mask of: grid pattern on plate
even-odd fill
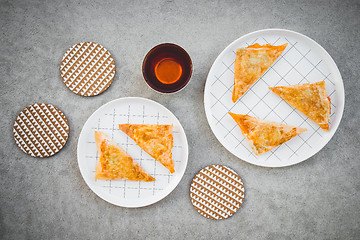
[[[96,188],[100,188],[109,194],[114,195],[120,198],[134,199],[142,198],[148,196],[153,196],[165,189],[171,182],[178,169],[177,165],[181,162],[182,147],[180,139],[180,134],[175,124],[169,121],[169,117],[161,112],[152,110],[146,105],[138,103],[133,103],[122,105],[115,109],[111,109],[98,118],[97,122],[93,124],[89,139],[93,139],[94,131],[102,131],[110,137],[132,157],[139,165],[143,167],[145,171],[154,177],[156,181],[150,182],[119,180],[113,180],[107,181],[94,179],[95,171],[95,167],[98,161],[98,153],[96,150],[96,142],[93,140],[86,142],[87,146],[87,152],[84,157],[89,160],[89,164],[92,168],[91,182]],[[174,124],[173,136],[174,140],[174,145],[172,151],[172,156],[175,166],[175,173],[171,174],[168,170],[143,150],[129,137],[118,128],[118,124],[125,124],[123,123],[144,124]]]
[[[306,116],[294,108],[289,105],[282,99],[268,89],[268,87],[279,86],[284,86],[307,83],[313,83],[319,81],[325,81],[328,95],[332,99],[331,105],[330,128],[334,117],[336,108],[334,104],[336,96],[335,84],[332,78],[331,74],[323,60],[306,45],[296,40],[286,36],[264,36],[266,37],[256,38],[237,46],[229,53],[225,55],[221,61],[221,65],[217,70],[213,76],[210,76],[211,85],[209,90],[211,97],[210,110],[216,126],[215,131],[218,131],[231,147],[237,152],[246,152],[242,155],[258,160],[267,161],[271,159],[272,161],[293,160],[295,161],[298,156],[298,151],[306,150],[306,148],[312,148],[312,144],[324,136],[323,130]],[[289,43],[283,53],[255,84],[235,103],[231,102],[231,97],[233,89],[234,67],[236,52],[236,48],[245,47],[255,43],[279,45]],[[259,157],[255,155],[237,125],[228,114],[228,112],[251,115],[261,119],[307,128],[309,130],[288,142]]]

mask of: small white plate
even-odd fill
[[[345,99],[343,82],[339,70],[330,55],[318,43],[303,35],[292,31],[279,29],[267,29],[250,33],[234,41],[221,52],[210,69],[206,82],[204,93],[204,102],[207,119],[214,134],[224,147],[240,159],[253,164],[266,167],[282,167],[292,165],[308,159],[323,148],[332,137],[339,125],[343,112]],[[232,96],[234,77],[234,64],[237,48],[245,47],[254,43],[280,45],[289,43],[283,53],[276,61],[264,74],[236,103],[232,103]],[[283,86],[306,83],[312,83],[325,80],[327,92],[331,99],[330,131],[326,132],[300,112],[292,107],[271,91],[267,87]],[[228,113],[247,114],[258,118],[306,128],[309,130],[276,148],[260,156],[255,155],[247,141],[243,136],[237,124]]]
[[[77,152],[80,171],[85,181],[92,191],[96,193],[99,197],[115,205],[129,208],[146,206],[161,200],[169,194],[179,183],[186,169],[188,157],[188,145],[186,136],[182,126],[176,117],[166,108],[160,104],[149,99],[132,97],[114,100],[102,106],[93,113],[86,122],[80,134]],[[121,180],[114,180],[110,181],[100,180],[95,180],[95,167],[98,160],[98,155],[94,135],[94,131],[101,131],[106,134],[118,144],[138,163],[142,166],[145,171],[154,177],[157,180],[153,182],[148,182]],[[144,124],[169,124],[174,126],[173,131],[174,145],[172,151],[172,155],[175,165],[175,173],[171,174],[162,164],[155,160],[145,152],[130,138],[118,128],[118,124],[125,124],[123,123]]]

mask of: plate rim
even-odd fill
[[[250,164],[263,167],[278,168],[291,166],[307,160],[312,157],[324,148],[332,138],[337,130],[340,124],[343,115],[345,103],[345,94],[344,83],[340,72],[334,60],[328,52],[318,43],[316,41],[305,35],[291,30],[276,28],[269,28],[255,31],[248,33],[236,39],[226,46],[217,57],[213,63],[208,73],[205,84],[204,91],[204,105],[206,118],[209,125],[212,131],[216,138],[221,144],[225,148],[237,158]],[[303,38],[318,47],[329,61],[332,66],[328,66],[333,70],[336,79],[338,79],[337,84],[340,84],[341,91],[339,91],[338,100],[339,105],[335,107],[337,112],[335,118],[335,119],[329,132],[328,133],[330,134],[324,145],[312,154],[312,155],[290,163],[290,164],[283,165],[269,164],[257,163],[238,157],[229,147],[222,143],[219,136],[215,132],[212,125],[210,123],[210,113],[209,104],[206,100],[209,94],[207,90],[210,80],[209,82],[210,75],[214,68],[229,49],[233,48],[233,46],[247,38],[253,35],[270,33],[272,32],[281,32],[294,35]]]
[[[161,104],[153,100],[147,98],[139,97],[125,97],[121,98],[118,98],[110,101],[102,105],[95,110],[88,118],[84,124],[79,135],[77,146],[77,161],[80,172],[82,177],[86,184],[91,190],[95,194],[102,199],[107,202],[120,207],[131,208],[138,208],[148,206],[160,201],[166,197],[177,187],[184,175],[187,167],[189,151],[187,137],[184,129],[178,118],[174,115],[171,111]],[[120,204],[112,199],[107,199],[106,196],[102,196],[99,192],[95,191],[94,189],[88,182],[84,176],[85,172],[81,167],[80,160],[80,154],[81,156],[80,149],[81,149],[80,144],[85,137],[85,127],[94,116],[103,108],[116,102],[121,101],[144,101],[148,103],[156,105],[164,110],[169,114],[174,117],[174,118],[179,124],[181,133],[184,137],[185,143],[185,159],[184,157],[185,165],[183,171],[179,173],[178,177],[169,184],[167,189],[163,191],[163,194],[160,194],[159,197],[150,198],[151,200],[145,203],[137,202],[134,204]]]

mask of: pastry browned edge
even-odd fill
[[[145,181],[147,182],[155,180],[151,175],[147,174],[141,166],[133,160],[133,158],[129,155],[119,146],[110,139],[107,135],[100,131],[95,131],[95,139],[99,155],[99,161],[96,166],[95,179],[106,180],[117,180],[122,179],[134,181]]]
[[[236,122],[240,128],[241,132],[248,141],[251,147],[256,155],[260,155],[288,141],[294,137],[308,130],[306,129],[292,126],[275,122],[271,122],[263,120],[258,119],[254,117],[247,115],[236,114],[229,112],[231,116]]]
[[[313,121],[319,125],[323,130],[328,131],[329,129],[329,122],[331,111],[331,100],[328,96],[325,86],[325,81],[322,81],[314,83],[309,83],[287,86],[270,87],[269,89],[271,90],[282,98],[289,104],[293,107],[297,109],[307,116]]]
[[[237,49],[234,67],[235,68],[234,79],[234,87],[232,97],[232,101],[235,102],[257,81],[276,60],[282,53],[286,47],[288,43],[278,46],[274,46],[270,44],[262,45],[256,43],[245,48],[241,48]]]
[[[139,124],[119,124],[119,128],[131,138],[146,152],[151,156],[158,161],[168,169],[171,173],[175,172],[174,166],[174,162],[172,158],[173,138],[173,125],[161,125]]]

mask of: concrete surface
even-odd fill
[[[0,83],[2,143],[0,147],[0,239],[293,239],[360,239],[360,134],[358,126],[360,118],[359,76],[360,54],[360,5],[359,1],[256,1],[92,1],[0,1],[1,30]],[[338,65],[345,84],[346,102],[344,115],[338,131],[322,151],[303,163],[288,168],[272,169],[253,166],[233,156],[216,140],[206,120],[203,104],[203,90],[208,71],[216,57],[230,42],[247,33],[264,28],[285,28],[305,34],[320,43],[330,54]],[[188,167],[185,175],[176,189],[165,199],[151,206],[138,209],[127,209],[111,205],[98,197],[87,187],[78,169],[76,151],[78,136],[83,125],[92,112],[105,103],[113,99],[127,96],[142,96],[159,102],[167,107],[179,118],[187,134],[190,150]],[[61,152],[48,159],[36,159],[26,155],[15,144],[12,133],[12,125],[18,113],[25,107],[36,102],[47,102],[59,107],[67,115],[71,128],[68,142]],[[211,221],[196,213],[189,199],[189,185],[195,173],[204,167],[214,163],[225,164],[236,170],[243,179],[246,189],[246,199],[240,210],[232,217],[223,221]],[[66,88],[60,79],[59,66],[62,56],[68,47],[80,41],[93,41],[101,43],[111,52],[115,60],[117,70],[114,82],[107,91],[97,97],[87,98],[75,95]],[[172,95],[161,95],[148,88],[143,79],[141,69],[142,59],[149,49],[161,42],[174,42],[185,48],[191,56],[194,64],[193,78],[185,90]]]

